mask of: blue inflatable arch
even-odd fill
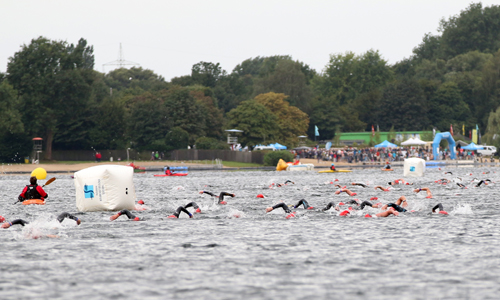
[[[440,142],[443,138],[447,140],[449,144],[449,148],[451,155],[451,159],[456,159],[455,146],[455,142],[450,132],[444,132],[440,133],[437,133],[433,141],[433,154],[434,160],[437,160],[438,155],[438,151]]]

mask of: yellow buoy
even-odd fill
[[[47,173],[45,169],[41,168],[36,168],[36,169],[32,171],[31,176],[35,176],[37,179],[37,180],[46,179]]]

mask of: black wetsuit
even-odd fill
[[[456,183],[459,187],[463,188],[467,187],[466,186],[460,183]]]
[[[199,207],[195,202],[191,202],[187,204],[183,207],[186,209],[190,207],[192,207],[196,210],[200,208]]]
[[[234,197],[234,194],[229,193],[225,192],[221,192],[219,196],[218,204],[219,203],[221,203],[223,201],[224,197],[225,196],[229,196]]]
[[[353,183],[353,185],[360,186],[364,188],[365,188],[368,186],[362,183]]]
[[[396,211],[401,212],[407,212],[407,210],[400,206],[394,203],[390,203],[386,205],[389,207],[391,207],[395,209]]]
[[[221,203],[223,201],[224,197],[225,196],[229,196],[234,197],[234,194],[232,194],[225,192],[221,192],[219,196],[217,197],[219,198],[218,203]],[[203,191],[203,193],[209,194],[211,196],[216,197],[216,195],[212,193],[207,191]]]
[[[19,224],[21,225],[24,226],[27,224],[28,224],[30,223],[21,219],[17,219],[9,223],[12,225],[10,226]]]
[[[118,213],[119,216],[123,215],[121,214],[126,214],[126,216],[130,219],[135,219],[136,217],[136,216],[132,214],[129,210],[125,209],[119,212]]]
[[[326,211],[335,206],[335,202],[331,201],[333,202],[328,203],[326,207],[322,209],[322,211]]]
[[[363,201],[360,205],[359,209],[362,210],[363,210],[365,206],[373,207],[373,204],[367,201]]]
[[[178,207],[175,213],[173,213],[174,216],[178,218],[181,212],[183,212],[187,214],[191,218],[193,217],[191,213],[185,208],[181,206],[179,207]]]
[[[303,205],[304,207],[304,209],[309,209],[311,207],[305,199],[301,199],[294,207],[295,208],[300,207],[298,206]]]
[[[292,212],[288,206],[284,203],[280,203],[278,204],[277,204],[272,207],[273,209],[273,210],[277,208],[283,208],[283,209],[286,213],[290,213]]]
[[[435,212],[436,209],[439,209],[440,211],[444,211],[444,209],[441,203],[439,203],[434,207],[432,208],[432,212]]]
[[[68,218],[73,220],[77,222],[78,222],[79,219],[73,215],[69,214],[71,213],[64,212],[60,214],[57,218],[57,219],[61,224],[65,218]]]
[[[487,183],[487,181],[490,182],[492,181],[488,179],[486,180],[482,180],[475,186],[477,187],[481,186],[481,184],[485,183],[487,185],[486,181]]]

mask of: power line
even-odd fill
[[[103,73],[105,73],[105,66],[117,66],[120,68],[124,67],[125,66],[140,66],[140,64],[138,63],[133,62],[125,60],[123,56],[122,45],[120,42],[119,56],[118,60],[117,60],[103,64]]]

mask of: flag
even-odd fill
[[[454,135],[453,130],[452,124],[450,124],[450,132],[452,136]]]
[[[319,136],[319,131],[317,126],[315,124],[315,136]]]
[[[372,136],[375,136],[375,132],[373,124],[372,127]]]
[[[477,137],[477,131],[478,130],[474,129],[472,131],[472,142],[475,142],[473,143],[478,144]]]
[[[464,125],[463,123],[462,130],[462,135],[465,136],[465,130]]]

